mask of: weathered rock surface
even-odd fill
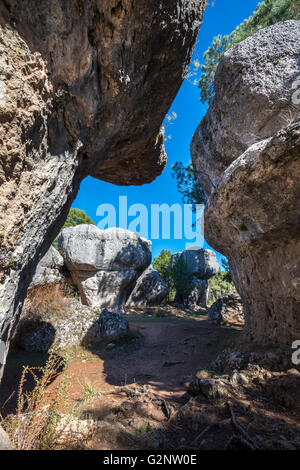
[[[215,400],[225,398],[229,395],[229,389],[228,384],[224,381],[220,379],[213,379],[195,378],[191,383],[188,388],[188,393],[192,395],[202,395],[206,398]]]
[[[0,450],[13,450],[11,442],[7,434],[0,425]]]
[[[260,343],[282,343],[289,344],[300,337],[300,255],[300,213],[299,208],[300,186],[300,134],[299,111],[293,102],[295,98],[295,82],[300,73],[300,21],[287,21],[258,32],[225,54],[217,70],[215,84],[216,94],[205,118],[201,122],[192,140],[191,151],[197,175],[207,194],[208,202],[205,212],[205,237],[209,244],[229,258],[232,275],[245,307],[246,331],[248,338]]]
[[[96,226],[84,224],[64,229],[58,237],[58,246],[64,258],[66,266],[70,272],[74,283],[78,289],[83,303],[94,308],[108,308],[122,311],[138,277],[149,265],[151,261],[151,242],[140,237],[135,233],[119,228],[113,228],[105,230],[100,230]]]
[[[205,249],[193,248],[191,249],[187,249],[180,253],[173,254],[171,259],[172,265],[179,260],[179,259],[183,261],[186,267],[188,272],[193,275],[196,279],[206,280],[210,278],[219,272],[219,267],[216,256],[215,252],[211,250]]]
[[[164,279],[162,278],[156,270],[151,267],[149,267],[139,278],[136,283],[135,286],[126,303],[126,306],[138,307],[147,306],[157,306],[161,304],[166,298],[169,292],[168,286]]]
[[[29,309],[19,323],[14,340],[15,344],[27,351],[46,352],[52,347],[59,348],[63,348],[81,345],[96,345],[105,340],[115,340],[124,336],[128,333],[128,324],[127,320],[117,313],[104,310],[92,309],[79,303],[74,299],[68,303],[64,309],[55,313],[50,310],[41,311],[41,309],[36,310],[33,308]]]
[[[208,112],[199,125],[192,140],[191,149],[196,170],[201,177],[201,183],[207,195],[211,193],[218,184],[219,178],[230,164],[254,144],[272,136],[300,116],[297,106],[293,106],[292,95],[296,89],[292,87],[299,74],[299,21],[286,21],[262,30],[225,53],[219,64],[214,83],[215,95]]]
[[[188,296],[187,303],[188,308],[195,309],[198,307],[201,307],[206,308],[207,306],[209,289],[208,282],[207,280],[200,280],[195,278],[191,281],[192,287],[192,289]]]
[[[230,320],[239,320],[243,319],[243,306],[241,300],[239,296],[234,294],[229,294],[219,299],[211,305],[208,311],[208,320],[212,323],[220,325],[225,323]]]
[[[282,406],[295,410],[300,409],[300,400],[299,396],[300,378],[300,372],[296,369],[291,369],[284,373],[278,373],[269,380],[267,385],[267,389],[271,395],[273,399],[277,402]]]
[[[38,264],[30,286],[33,287],[41,285],[57,283],[63,280],[63,276],[61,272],[64,262],[62,257],[58,251],[52,246],[50,248]]]
[[[108,340],[114,341],[124,337],[129,333],[128,321],[119,314],[120,313],[103,310],[97,320],[90,327],[85,335],[84,339],[84,343],[89,345],[97,344],[103,340],[110,341]]]
[[[171,258],[171,262],[174,266],[179,260],[183,262],[189,276],[191,276],[191,290],[185,302],[185,304],[188,308],[207,307],[208,295],[209,288],[207,280],[220,271],[215,252],[207,249],[200,249],[196,247],[191,249],[187,249],[182,252],[173,254]],[[175,302],[182,303],[183,301],[181,294],[177,292],[175,298]]]
[[[82,179],[88,175],[117,184],[141,184],[152,181],[164,168],[166,161],[162,122],[178,90],[187,70],[202,18],[205,1],[192,0],[142,1],[120,0],[54,1],[8,0],[0,3],[0,117],[1,121],[0,178],[1,285],[0,290],[0,365],[4,364],[10,339],[38,261],[46,252],[62,226]]]

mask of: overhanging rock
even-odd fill
[[[186,73],[201,22],[205,1],[193,0],[138,0],[96,0],[78,1],[56,0],[7,0],[0,3],[0,137],[1,141],[0,154],[0,278],[0,377],[5,361],[10,339],[20,314],[26,291],[38,262],[46,252],[62,226],[83,178],[89,175],[116,184],[124,185],[149,183],[164,170],[166,160],[162,123]]]

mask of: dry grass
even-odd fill
[[[62,358],[59,356],[52,354],[44,367],[34,367],[24,366],[21,379],[19,384],[17,410],[16,414],[7,416],[1,423],[11,439],[14,450],[35,450],[52,449],[59,438],[59,434],[63,431],[59,425],[61,417],[61,413],[69,408],[68,397],[68,390],[70,385],[66,375],[66,370],[68,362],[68,357]],[[29,378],[33,378],[35,384],[33,389],[28,392],[24,392],[24,387]],[[61,373],[61,377],[57,386],[49,392],[47,388]]]
[[[57,284],[53,284],[49,285],[39,286],[29,291],[26,299],[31,311],[41,312],[46,313],[46,312],[53,313],[58,312],[62,315],[68,311],[70,303],[70,298],[66,297],[64,290],[64,286]]]

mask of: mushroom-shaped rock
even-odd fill
[[[161,304],[166,298],[169,292],[169,289],[167,284],[157,271],[150,266],[138,279],[134,288],[125,306],[132,307],[153,306],[157,306]]]
[[[208,298],[209,288],[207,280],[200,280],[196,278],[194,278],[191,282],[192,288],[188,296],[187,303],[188,308],[195,309],[199,307],[207,308]]]
[[[207,280],[220,271],[215,252],[211,250],[195,247],[193,248],[184,250],[183,252],[173,254],[171,258],[171,263],[174,267],[178,262],[182,262],[183,269],[187,271],[187,276],[190,277],[190,291],[187,295],[177,290],[175,297],[175,302],[182,304],[183,303],[189,308],[194,309],[198,307],[206,308],[207,306],[209,288]]]
[[[58,237],[58,245],[64,258],[65,264],[71,274],[73,281],[80,293],[82,302],[92,307],[114,309],[122,311],[125,303],[138,277],[149,265],[151,261],[151,242],[140,237],[135,233],[119,228],[113,228],[102,230],[93,225],[82,224],[77,226],[64,229]]]
[[[299,84],[300,68],[300,21],[286,21],[261,30],[225,53],[217,69],[215,81],[215,95],[209,110],[196,131],[191,146],[192,159],[198,177],[205,190],[208,200],[205,211],[205,238],[211,246],[229,259],[233,279],[242,298],[246,324],[245,331],[250,340],[263,344],[278,343],[291,344],[300,337],[300,161]]]

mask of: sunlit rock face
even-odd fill
[[[300,68],[300,21],[286,21],[260,31],[224,54],[217,70],[215,82],[215,97],[207,113],[196,130],[191,146],[192,159],[197,175],[205,190],[208,200],[205,212],[205,238],[211,246],[229,258],[233,277],[245,306],[246,330],[248,338],[259,343],[288,343],[300,338],[300,126],[299,102],[298,105]]]
[[[136,3],[129,0],[51,0],[7,0],[0,3],[0,242],[0,372],[5,361],[10,338],[20,313],[27,288],[31,281],[36,265],[46,252],[62,226],[83,178],[88,175],[116,184],[124,185],[149,183],[164,170],[166,160],[162,123],[186,73],[201,22],[205,1],[193,0],[140,0]]]
[[[143,271],[151,264],[151,242],[140,237],[135,233],[119,228],[114,228],[102,230],[93,225],[79,225],[75,227],[65,228],[58,237],[58,244],[60,251],[63,255],[66,266],[70,272],[74,283],[78,288],[83,304],[93,307],[113,309],[119,311],[123,311],[125,303],[134,287],[135,282]]]
[[[47,252],[38,264],[30,286],[30,288],[52,284],[56,284],[63,281],[64,278],[62,273],[63,263],[63,259],[59,252],[52,246],[51,246]]]

